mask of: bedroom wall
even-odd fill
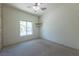
[[[65,45],[66,46],[74,48],[79,49],[79,7],[78,9],[79,5],[75,6],[70,4],[71,5],[66,5],[55,9],[51,8],[51,10],[50,10],[44,14],[41,18],[42,23],[43,21],[41,32],[41,37],[47,40],[51,40],[50,41]]]
[[[1,49],[1,3],[0,5],[0,51]]]
[[[17,9],[13,8],[12,7],[3,5],[3,44],[4,46],[16,43],[23,41],[32,39],[33,38],[38,38],[38,30],[35,25],[35,23],[39,22],[38,21],[38,17],[34,15],[27,13],[24,12]],[[26,20],[34,22],[33,23],[33,35],[26,36],[20,37],[20,34],[19,29],[20,31],[19,26],[19,21],[21,20]]]

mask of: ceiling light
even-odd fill
[[[39,5],[40,7],[40,3],[35,3],[35,5],[33,7],[34,10],[36,11],[40,9]]]
[[[38,10],[41,8],[38,6],[33,6],[33,9],[37,11]]]

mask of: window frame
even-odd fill
[[[19,21],[19,26],[21,21],[23,21],[26,22],[26,35],[21,35],[21,30],[20,30],[20,36],[28,36],[28,35],[33,35],[33,22],[32,21],[28,21],[28,20],[21,20]],[[32,23],[32,34],[27,34],[27,22],[31,22]],[[21,28],[20,29],[21,29]]]

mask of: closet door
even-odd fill
[[[1,49],[1,3],[0,5],[0,51]]]

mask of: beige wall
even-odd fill
[[[0,50],[1,48],[1,3],[0,5]]]
[[[38,30],[35,25],[35,23],[39,22],[38,21],[38,17],[34,15],[27,13],[21,11],[8,6],[3,6],[3,44],[4,46],[12,44],[23,41],[28,40],[34,38],[38,38]],[[34,22],[33,23],[33,35],[26,36],[22,37],[20,37],[19,32],[20,28],[19,30],[19,21],[21,20],[26,20]]]
[[[61,5],[63,6],[56,9],[53,9],[53,8],[46,13],[46,14],[41,17],[42,22],[43,22],[42,28],[41,32],[42,30],[41,34],[42,32],[41,36],[42,34],[42,38],[55,42],[68,46],[74,48],[79,49],[79,8],[76,7],[78,6],[67,5],[65,6]]]

